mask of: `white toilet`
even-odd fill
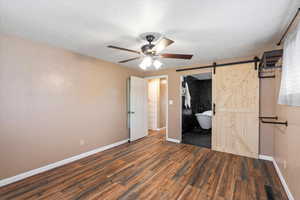
[[[212,111],[210,110],[208,111],[206,111],[202,113],[198,113],[194,115],[198,118],[197,119],[198,123],[199,123],[201,128],[204,129],[210,129],[212,126]]]

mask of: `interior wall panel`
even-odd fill
[[[0,179],[8,177],[77,155],[103,146],[127,139],[129,135],[126,122],[127,120],[126,81],[130,75],[141,75],[142,73],[115,64],[84,56],[64,50],[10,36],[0,35],[0,167]]]

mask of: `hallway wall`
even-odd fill
[[[167,82],[166,78],[161,78],[160,81],[160,123],[159,128],[163,128],[166,127],[166,123],[167,111],[166,112],[167,106]]]
[[[158,78],[154,79],[152,79],[148,80],[148,128],[151,130],[155,130],[159,128],[160,124],[160,79]]]

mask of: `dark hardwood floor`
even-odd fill
[[[0,199],[75,199],[172,199],[198,199],[229,200],[234,199],[238,200],[257,199],[265,200],[270,199],[282,200],[287,199],[279,179],[271,162],[254,159],[213,151],[203,148],[186,144],[177,144],[164,141],[164,135],[160,132],[151,132],[149,136],[130,144],[125,144],[66,165],[0,188]]]

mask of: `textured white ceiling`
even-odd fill
[[[138,37],[143,32],[159,32],[176,42],[163,51],[169,53],[185,53],[194,54],[192,60],[161,59],[165,67],[173,67],[201,63],[219,59],[253,55],[258,53],[261,48],[276,42],[299,5],[299,0],[150,0],[80,0],[0,0],[0,33],[17,35],[29,39],[46,43],[105,60],[114,62],[136,56],[135,54],[105,48],[109,44],[138,50],[143,43]],[[138,68],[139,60],[125,64],[130,67]]]

